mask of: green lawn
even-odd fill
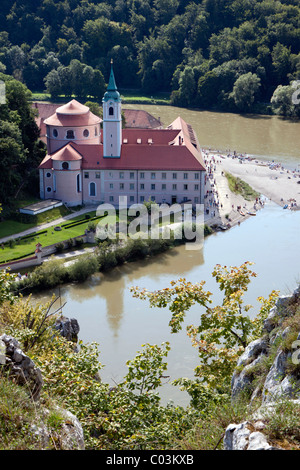
[[[25,239],[16,240],[13,246],[10,246],[8,242],[1,248],[0,246],[0,263],[4,263],[10,261],[26,257],[31,255],[34,253],[37,243],[41,243],[42,246],[46,246],[59,243],[66,240],[83,235],[85,230],[88,226],[90,220],[85,218],[85,214],[73,218],[59,225],[62,229],[58,231],[53,230],[55,226],[51,227],[46,230],[41,230],[33,234],[29,237]],[[113,216],[98,217],[95,223],[100,223],[101,225],[114,223],[114,219]],[[83,223],[68,228],[63,226],[67,223],[75,222],[83,219]],[[94,212],[89,213],[90,217],[94,217],[96,213]]]
[[[170,104],[170,92],[160,92],[150,95],[146,95],[140,92],[140,90],[134,90],[120,89],[121,96],[124,103],[149,104]],[[32,92],[32,101],[47,101],[52,102],[51,95],[42,91],[40,92]],[[54,102],[64,102],[68,101],[73,98],[80,100],[82,102],[93,100],[93,97],[83,97],[79,98],[75,96],[68,97],[61,95]]]
[[[140,94],[138,90],[120,90],[122,100],[124,104],[128,103],[145,104],[161,104],[170,105],[170,93],[161,92],[152,95],[148,95]]]
[[[61,217],[63,217],[71,213],[65,206],[61,206],[56,208],[46,211],[35,216],[29,216],[28,218],[29,222],[25,223],[25,222],[16,221],[11,219],[0,222],[0,238],[20,233],[33,227],[41,225],[45,223],[53,221]],[[23,207],[33,202],[28,202],[28,204],[24,203],[18,205],[19,207]]]

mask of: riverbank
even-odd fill
[[[237,224],[256,213],[256,211],[264,207],[264,199],[268,199],[286,209],[297,210],[300,208],[300,177],[300,170],[296,169],[294,170],[286,169],[281,163],[272,161],[268,162],[243,156],[238,156],[230,154],[226,155],[215,151],[204,151],[205,160],[207,171],[205,191],[205,222],[211,226],[215,225],[226,226],[230,227]],[[247,200],[241,194],[235,193],[230,190],[226,173],[240,179],[249,185],[253,190],[257,192],[258,197],[254,197]]]

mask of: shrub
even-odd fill
[[[75,241],[75,246],[79,247],[79,246],[83,245],[84,241],[83,242],[83,238],[76,238]]]
[[[86,280],[91,275],[98,271],[99,267],[99,264],[95,256],[82,256],[75,262],[69,266],[68,270],[70,279],[75,282],[82,282]]]
[[[57,253],[61,253],[64,249],[64,245],[63,243],[59,243],[55,245],[56,251]]]

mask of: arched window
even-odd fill
[[[56,139],[58,135],[58,133],[57,129],[53,129],[53,135]]]
[[[93,182],[92,181],[89,185],[89,195],[92,196],[96,196],[96,184]]]
[[[66,138],[69,139],[73,139],[75,138],[74,133],[74,131],[72,130],[67,130]]]
[[[62,169],[64,170],[68,170],[69,168],[69,163],[67,162],[63,162],[62,165]]]
[[[110,106],[109,109],[109,116],[113,116],[114,114],[114,110],[112,106]]]

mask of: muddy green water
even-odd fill
[[[131,286],[145,287],[151,291],[168,286],[171,280],[183,277],[192,282],[205,280],[207,289],[214,293],[214,303],[221,302],[221,297],[211,273],[216,264],[237,266],[246,261],[254,261],[253,268],[258,275],[251,284],[244,301],[255,305],[250,314],[255,317],[258,307],[257,296],[267,296],[272,289],[279,289],[283,295],[294,289],[300,280],[300,212],[290,212],[269,202],[257,215],[228,231],[215,234],[207,238],[201,251],[189,251],[183,246],[149,260],[144,260],[119,267],[107,274],[96,275],[84,284],[63,286],[60,290],[63,302],[67,302],[63,312],[66,316],[78,319],[80,326],[80,337],[85,343],[94,341],[99,344],[100,360],[105,366],[101,373],[103,380],[113,384],[121,380],[126,372],[126,361],[133,358],[143,343],[159,344],[164,341],[170,341],[171,349],[168,359],[170,380],[162,387],[161,394],[164,403],[171,399],[176,403],[184,405],[188,403],[187,395],[169,384],[172,380],[179,377],[193,377],[193,370],[197,363],[197,352],[192,346],[184,330],[188,324],[199,324],[200,310],[195,306],[189,312],[183,329],[179,334],[171,335],[168,324],[170,317],[168,310],[149,307],[146,302],[133,298],[129,290]],[[161,106],[141,106],[167,125],[180,114],[196,131],[202,146],[218,149],[229,149],[261,156],[266,160],[273,159],[294,166],[300,163],[299,155],[300,141],[299,124],[283,121],[277,118],[245,117],[229,114],[197,112]],[[53,292],[44,292],[35,298],[46,301]]]

